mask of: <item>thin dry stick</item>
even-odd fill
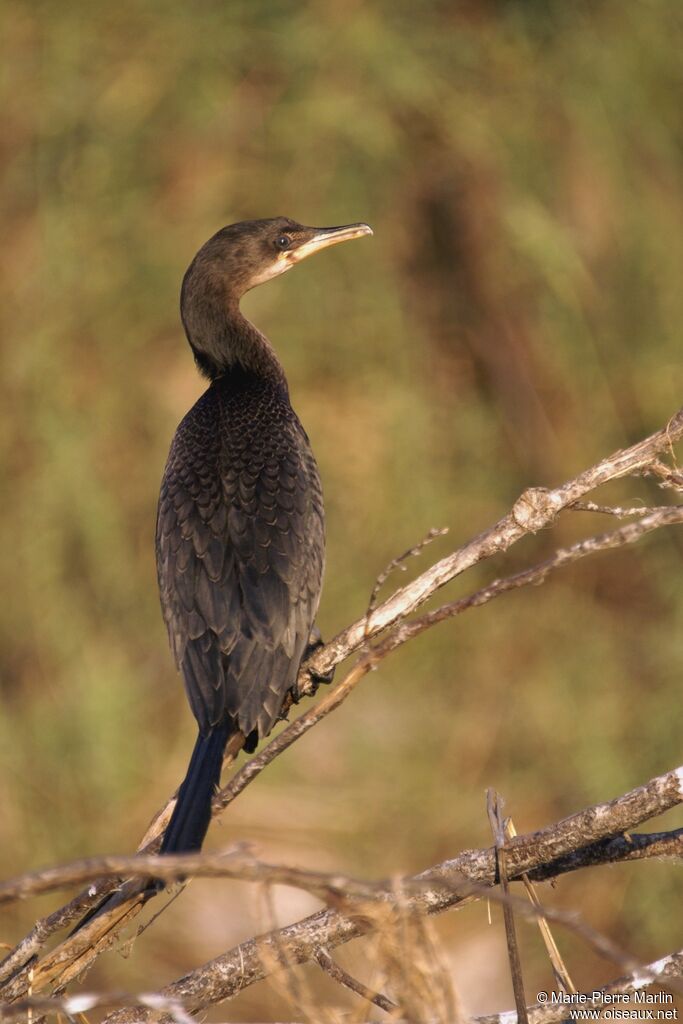
[[[571,511],[580,511],[591,512],[613,516],[617,518],[627,518],[637,516],[641,517],[669,509],[671,505],[657,506],[636,506],[628,507],[603,505],[590,501],[577,501],[569,507]]]
[[[336,873],[327,873],[266,862],[232,853],[220,854],[199,853],[182,855],[88,858],[57,867],[21,875],[0,884],[1,902],[6,903],[28,898],[111,874],[134,873],[143,878],[160,877],[170,882],[187,876],[231,878],[249,882],[289,885],[307,891],[332,904],[347,899],[370,901],[383,897],[389,890],[387,881],[367,882]],[[683,858],[683,827],[670,831],[651,833],[633,833],[590,844],[565,857],[551,861],[546,867],[536,868],[534,877],[542,879],[584,867],[618,863],[628,860],[669,857]],[[407,879],[401,878],[400,885],[409,887]],[[521,838],[513,831],[511,838]],[[10,951],[12,946],[3,944]]]
[[[80,1015],[85,1022],[84,1014],[94,1009],[133,1006],[143,1006],[151,1008],[155,1013],[166,1013],[169,1019],[177,1024],[196,1024],[195,1018],[190,1017],[181,1004],[165,998],[158,993],[142,993],[135,995],[116,992],[112,993],[80,993],[73,996],[51,997],[31,996],[10,1004],[0,1004],[0,1024],[31,1020],[34,1011],[45,1014],[65,1015],[69,1020]]]
[[[537,922],[557,981],[562,991],[574,994],[577,990],[572,981],[546,919],[540,916]],[[535,907],[540,909],[541,903],[536,891],[527,874],[522,874],[521,879],[530,901]],[[514,824],[509,817],[505,822],[505,831],[506,839],[514,838],[517,834]]]
[[[399,1006],[382,994],[374,991],[354,978],[339,965],[333,959],[325,949],[321,947],[315,953],[313,958],[321,968],[326,973],[341,985],[388,1013],[394,1014],[399,1011]]]
[[[373,648],[373,655],[378,661],[387,653],[438,623],[462,613],[473,607],[479,607],[504,593],[524,587],[540,585],[557,569],[576,562],[590,555],[635,543],[647,534],[665,526],[683,524],[683,506],[672,506],[664,511],[651,514],[613,531],[585,539],[565,548],[559,549],[546,560],[516,574],[496,580],[472,594],[441,606],[434,610],[408,622],[401,623]]]
[[[581,1001],[581,1011],[611,1005],[610,997],[641,992],[652,985],[669,987],[683,976],[683,949],[647,965],[641,965],[626,975],[593,992],[585,994]],[[559,1001],[554,1004],[550,1002],[533,1004],[527,1008],[530,1024],[562,1024],[577,1014],[572,1005]],[[514,1012],[507,1011],[502,1013],[475,1017],[470,1020],[469,1024],[510,1024]]]
[[[54,983],[62,987],[83,972],[96,958],[116,941],[116,935],[134,919],[142,908],[144,901],[140,896],[138,883],[134,880],[130,885],[130,900],[112,907],[110,911],[92,919],[87,925],[73,936],[68,938],[42,960],[36,969],[34,983],[41,987]],[[8,991],[21,993],[25,991],[26,965],[56,928],[70,923],[100,899],[103,892],[110,891],[118,885],[114,882],[95,886],[79,896],[59,912],[38,923],[32,931],[0,965],[0,983],[4,983]],[[340,704],[369,668],[366,664],[353,668],[346,678],[324,697],[316,706],[305,713],[267,746],[265,753],[251,759],[242,771],[240,792],[264,766],[285,749],[310,727]],[[221,800],[220,793],[214,802],[214,815]],[[267,761],[262,760],[266,751],[269,755]],[[0,995],[5,996],[6,990],[0,988]],[[227,803],[235,796],[228,796]],[[310,719],[315,711],[315,720]]]
[[[418,556],[434,539],[448,534],[448,527],[443,528],[431,528],[427,534],[422,540],[393,559],[378,576],[373,587],[366,612],[366,623],[369,623],[370,618],[376,607],[379,593],[384,584],[395,570],[407,571],[406,561],[410,558]]]
[[[539,904],[535,905],[510,894],[506,895],[495,891],[487,894],[488,898],[503,904],[507,903],[524,917],[537,920],[543,918],[562,925],[581,939],[598,954],[623,969],[634,971],[641,967],[640,961],[631,955],[607,936],[581,920],[576,912],[560,910]],[[678,980],[672,981],[670,986],[683,993],[683,983]]]
[[[523,977],[513,911],[509,898],[509,886],[505,855],[505,829],[502,812],[502,802],[495,790],[488,788],[487,793],[487,812],[494,840],[498,877],[502,893],[506,898],[503,904],[503,914],[509,963],[516,1007],[518,1024],[528,1024]]]
[[[273,760],[287,749],[311,728],[342,704],[361,680],[376,663],[374,652],[368,652],[353,667],[346,677],[313,706],[298,717],[264,747],[261,753],[253,757],[235,774],[227,785],[221,789],[214,799],[213,806],[213,815],[217,814],[224,810]]]
[[[683,474],[676,468],[673,469],[659,459],[653,459],[650,464],[641,468],[638,474],[645,477],[654,476],[657,480],[659,486],[664,489],[671,489],[679,491],[683,489]],[[670,448],[668,453],[675,464],[675,459]]]
[[[663,429],[627,449],[617,451],[571,480],[554,489],[530,488],[520,496],[509,513],[490,528],[427,570],[376,608],[368,624],[368,635],[372,637],[415,610],[439,589],[464,571],[482,560],[506,551],[523,536],[537,532],[551,524],[562,511],[591,491],[611,480],[639,473],[657,464],[657,455],[671,450],[671,445],[683,437],[683,408],[681,408]],[[319,650],[304,668],[322,675],[360,647],[366,637],[366,622],[364,616]],[[307,692],[307,672],[299,677],[299,692]]]
[[[361,882],[338,873],[327,873],[276,864],[265,863],[253,857],[228,852],[219,854],[198,853],[194,854],[118,856],[89,858],[65,865],[23,875],[0,883],[0,905],[108,875],[134,874],[141,878],[161,878],[168,881],[175,881],[191,875],[195,876],[238,879],[251,882],[287,885],[304,890],[332,902],[344,894],[359,899],[370,899],[383,888],[382,884]]]
[[[567,856],[558,858],[546,866],[535,869],[529,877],[536,881],[544,881],[580,867],[597,866],[601,864],[621,862],[643,859],[669,857],[683,860],[683,828],[665,832],[634,834],[628,833],[588,845]]]

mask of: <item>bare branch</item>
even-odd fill
[[[134,875],[143,878],[160,878],[170,882],[184,879],[188,876],[230,878],[244,881],[286,885],[308,891],[326,901],[335,902],[341,895],[361,899],[372,899],[384,886],[380,883],[364,883],[339,874],[325,873],[263,862],[251,857],[230,852],[222,854],[144,855],[88,858],[69,864],[23,875],[0,883],[0,905],[106,876]]]
[[[478,607],[511,590],[544,582],[550,573],[589,555],[635,542],[648,533],[664,526],[683,523],[683,506],[666,507],[614,531],[581,541],[567,548],[560,549],[542,563],[513,576],[500,579],[472,594],[443,606],[415,620],[399,623],[375,648],[363,655],[344,680],[266,745],[262,752],[249,760],[214,798],[213,815],[220,813],[279,755],[342,703],[364,676],[392,651],[425,630],[472,607]],[[128,916],[116,918],[119,925],[127,924],[143,905],[139,900],[131,906]],[[133,888],[132,897],[136,897],[138,890]],[[86,965],[81,963],[80,970]]]
[[[539,916],[537,922],[556,979],[562,990],[569,993],[578,991],[573,983],[545,917]],[[529,900],[536,908],[540,909],[541,903],[536,891],[527,874],[522,874],[521,879]],[[514,838],[517,833],[511,818],[505,820],[505,834],[507,839]]]
[[[655,858],[672,857],[683,860],[683,827],[667,832],[629,834],[628,829],[621,835],[592,843],[571,854],[557,858],[544,866],[535,868],[528,876],[535,881],[544,881],[581,868],[604,864]]]
[[[630,448],[618,451],[555,489],[530,488],[520,496],[509,513],[494,525],[439,562],[401,589],[376,608],[367,624],[363,617],[343,631],[314,655],[299,677],[299,690],[306,693],[310,669],[322,675],[359,648],[365,639],[376,635],[401,618],[414,611],[440,588],[481,560],[506,551],[523,536],[537,532],[551,524],[559,513],[591,491],[609,481],[640,472],[655,464],[658,455],[669,450],[683,435],[683,407],[671,419],[665,427]]]
[[[338,983],[352,991],[367,1001],[377,1006],[386,1012],[394,1014],[400,1009],[397,1005],[381,993],[374,992],[362,983],[358,981],[336,963],[326,950],[321,948],[314,955],[314,959],[323,970]]]
[[[371,900],[389,891],[387,881],[367,882],[337,873],[318,872],[284,865],[267,863],[254,858],[229,852],[220,854],[208,853],[166,856],[116,856],[89,858],[41,871],[28,873],[0,883],[0,903],[7,903],[97,879],[124,874],[175,881],[191,876],[196,877],[221,877],[253,882],[285,885],[302,889],[332,903],[342,898]],[[534,869],[533,878],[540,881],[584,867],[653,858],[672,857],[683,858],[683,827],[671,831],[620,835],[584,846],[571,854]],[[401,885],[408,886],[407,879],[401,879]]]
[[[639,966],[628,974],[601,988],[598,998],[587,995],[581,999],[580,1007],[588,1009],[611,1005],[610,996],[629,994],[639,992],[654,984],[665,986],[673,981],[683,977],[683,949],[645,966]],[[567,1019],[578,1003],[558,1001],[554,1003],[535,1003],[527,1008],[529,1024],[559,1024]],[[509,1024],[510,1012],[471,1018],[470,1024]]]
[[[503,910],[507,947],[518,1022],[522,1024],[528,1024],[523,976],[515,925],[513,909],[509,899],[509,885],[506,861],[505,842],[505,829],[500,798],[493,788],[487,791],[487,810],[494,841],[498,879],[504,896]]]
[[[683,475],[677,466],[671,467],[660,460],[655,458],[651,463],[644,467],[639,471],[639,475],[646,477],[653,476],[657,481],[659,487],[663,489],[671,489],[679,492],[683,490]]]
[[[591,501],[578,501],[569,506],[571,511],[582,511],[610,515],[619,518],[625,518],[648,515],[670,509],[671,505],[657,506],[634,506],[630,507],[602,505]]]
[[[165,996],[183,1001],[192,1009],[198,1009],[233,996],[268,975],[266,964],[284,953],[289,963],[295,965],[310,961],[321,946],[329,951],[374,928],[374,917],[348,905],[344,912],[333,909],[323,910],[277,932],[277,939],[271,932],[248,941],[197,969],[163,990]],[[534,878],[534,870],[552,860],[577,852],[588,842],[597,842],[630,830],[639,823],[683,802],[683,772],[682,768],[661,776],[610,802],[589,808],[537,832],[513,838],[506,845],[508,874],[511,880],[525,873]],[[425,914],[440,913],[467,900],[480,898],[487,888],[497,883],[495,850],[464,851],[455,858],[408,879],[404,904],[409,910]],[[150,1019],[145,1011],[124,1012],[108,1017],[108,1024],[129,1024]],[[557,916],[550,911],[543,910],[543,916]],[[411,894],[413,885],[425,886]],[[530,913],[535,909],[524,903]]]
[[[384,584],[396,569],[407,571],[406,561],[412,557],[416,557],[431,543],[436,539],[448,533],[448,527],[444,528],[432,528],[422,540],[393,559],[378,576],[373,587],[366,612],[366,628],[372,614],[375,610],[379,593]]]
[[[523,587],[542,584],[553,571],[578,561],[586,556],[634,543],[650,532],[663,527],[683,523],[683,506],[669,506],[613,531],[585,539],[565,548],[559,549],[546,560],[516,574],[496,580],[472,594],[448,603],[416,619],[399,624],[374,649],[374,656],[378,660],[387,653],[436,624],[474,607],[480,607],[504,593]]]
[[[15,1021],[31,1020],[33,1011],[43,1014],[61,1014],[69,1018],[87,1013],[96,1008],[133,1007],[148,1007],[156,1014],[165,1013],[168,1020],[177,1024],[196,1024],[195,1019],[191,1017],[180,1003],[166,998],[157,993],[141,993],[133,996],[123,993],[112,993],[98,994],[82,993],[74,996],[51,997],[30,996],[10,1004],[0,1004],[0,1024],[11,1024]]]
[[[597,953],[627,971],[635,972],[643,969],[640,961],[631,955],[610,938],[580,919],[577,913],[540,905],[531,904],[516,896],[497,891],[487,894],[488,898],[516,910],[523,916],[528,918],[549,920],[562,925],[581,939]],[[683,983],[678,979],[671,979],[670,986],[678,991],[683,991]]]

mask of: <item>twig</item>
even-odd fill
[[[576,1015],[574,1006],[578,1004],[583,1009],[598,1008],[609,1004],[609,996],[639,992],[654,984],[666,986],[683,977],[683,949],[652,963],[638,967],[626,975],[597,990],[597,997],[593,993],[583,994],[580,1002],[570,1003],[559,1000],[555,1002],[535,1003],[527,1008],[530,1024],[559,1024]],[[510,1024],[511,1013],[507,1011],[502,1013],[471,1018],[469,1024]]]
[[[344,895],[360,899],[372,899],[382,884],[360,882],[340,874],[327,873],[262,862],[254,858],[233,854],[198,854],[117,856],[89,858],[65,865],[23,875],[0,883],[0,905],[44,893],[104,876],[134,875],[140,878],[161,878],[169,882],[192,876],[239,879],[243,881],[286,885],[302,889],[332,902]]]
[[[227,877],[244,881],[287,885],[307,891],[333,902],[341,898],[371,900],[386,890],[386,882],[367,882],[336,873],[325,873],[263,862],[255,858],[245,858],[235,855],[201,853],[160,857],[150,856],[89,858],[42,871],[28,873],[0,883],[3,903],[43,894],[74,884],[80,884],[107,874],[135,874],[141,877],[161,877],[170,882],[189,875],[200,877]],[[674,857],[683,858],[683,827],[669,831],[620,835],[584,846],[572,854],[551,861],[546,865],[534,869],[533,878],[542,880],[585,867],[651,858]],[[10,951],[12,946],[3,944]],[[406,878],[400,884],[407,885]]]
[[[504,897],[503,914],[509,963],[516,1007],[518,1024],[528,1024],[523,977],[513,911],[509,896],[509,886],[505,850],[505,828],[503,818],[501,801],[495,790],[489,788],[487,792],[487,812],[494,840],[498,880]]]
[[[683,802],[683,772],[682,768],[662,776],[608,803],[594,806],[569,817],[546,829],[510,840],[506,847],[508,873],[511,880],[525,873],[534,879],[534,869],[546,864],[546,859],[556,859],[578,851],[588,842],[600,841],[625,831],[629,832],[639,823]],[[191,972],[164,990],[163,995],[185,1000],[191,1009],[197,1009],[233,996],[268,975],[264,962],[274,942],[273,936],[266,934],[250,940]],[[452,860],[407,879],[406,892],[415,884],[426,887],[405,897],[405,904],[412,911],[427,914],[440,913],[467,900],[480,899],[487,888],[496,885],[495,850],[464,851]],[[372,918],[346,908],[344,912],[333,909],[323,910],[278,931],[278,946],[286,950],[288,961],[294,965],[309,961],[321,946],[329,951],[367,932],[373,925]],[[131,1015],[125,1012],[108,1017],[108,1024],[129,1024],[150,1019],[146,1013]],[[524,901],[520,901],[530,914],[534,910]]]
[[[602,505],[591,501],[576,501],[569,508],[573,511],[584,511],[610,515],[619,518],[650,515],[667,510],[674,506],[667,505],[661,506],[635,506],[631,507],[613,506]]]
[[[531,488],[523,492],[507,515],[459,549],[441,560],[410,583],[396,592],[374,610],[366,630],[365,616],[343,631],[314,655],[299,677],[299,690],[306,693],[310,670],[323,675],[351,653],[359,649],[364,640],[380,633],[399,619],[414,611],[440,588],[481,560],[506,551],[523,536],[544,529],[565,509],[591,491],[611,480],[638,473],[654,464],[657,456],[666,451],[683,436],[683,408],[681,408],[662,429],[629,448],[618,451],[555,489]]]
[[[0,1024],[10,1024],[15,1021],[25,1021],[35,1010],[42,1014],[62,1014],[69,1018],[82,1015],[96,1008],[130,1007],[147,1007],[155,1013],[163,1012],[176,1024],[196,1024],[196,1020],[190,1016],[181,1004],[158,993],[142,993],[135,995],[114,992],[101,994],[89,993],[81,993],[71,996],[53,997],[31,996],[10,1004],[0,1004]]]
[[[28,873],[0,883],[0,903],[8,903],[110,875],[130,874],[143,878],[159,877],[170,882],[189,876],[230,878],[250,882],[286,885],[302,889],[332,903],[344,899],[373,900],[389,891],[388,882],[366,882],[337,873],[326,873],[266,862],[232,853],[224,854],[195,854],[155,856],[117,856],[89,858],[41,871]],[[576,852],[553,860],[533,870],[533,877],[538,881],[584,867],[657,857],[683,857],[683,827],[672,831],[620,835],[581,847]],[[512,838],[528,841],[529,837],[515,834]],[[401,879],[402,887],[408,884],[406,879]]]
[[[562,910],[538,904],[531,904],[519,897],[494,891],[487,893],[487,898],[505,904],[518,911],[522,916],[536,920],[545,919],[562,925],[582,940],[598,954],[625,970],[634,972],[642,968],[640,961],[631,955],[610,938],[580,919],[575,912]],[[683,983],[677,979],[671,981],[671,987],[683,993]]]
[[[633,834],[620,835],[590,844],[566,856],[562,856],[531,872],[529,877],[540,882],[580,868],[602,864],[663,857],[674,857],[683,860],[683,827],[669,832]]]
[[[683,506],[672,506],[612,531],[580,541],[566,548],[559,549],[546,560],[511,576],[498,579],[469,595],[446,604],[409,622],[401,623],[373,648],[374,657],[379,660],[387,653],[435,625],[474,607],[480,607],[504,593],[523,587],[542,584],[552,572],[587,556],[634,543],[650,532],[666,526],[683,524]]]
[[[326,694],[313,706],[299,716],[265,746],[261,753],[251,758],[218,793],[214,799],[213,806],[214,816],[224,810],[272,761],[316,724],[341,705],[361,680],[375,665],[377,660],[372,650],[362,657],[342,681]]]
[[[648,465],[641,468],[640,475],[647,477],[652,476],[656,477],[659,487],[663,489],[672,489],[680,492],[683,488],[683,473],[681,473],[677,466],[673,469],[665,463],[658,459],[653,459]]]
[[[264,949],[265,963],[270,969],[271,981],[276,991],[280,992],[291,1005],[307,1019],[314,1019],[317,1024],[336,1024],[334,1017],[327,1007],[319,1006],[317,1014],[314,1000],[304,979],[299,976],[298,966],[289,962],[286,949],[279,941],[279,931],[277,927],[277,920],[271,885],[265,884],[261,889],[269,931],[275,937],[272,948]]]
[[[568,993],[572,993],[577,991],[569,975],[549,926],[545,918],[539,915],[537,922],[557,981],[562,990]],[[520,876],[529,900],[535,907],[540,909],[541,903],[535,888],[526,873]],[[505,834],[507,839],[515,838],[517,832],[512,821],[509,817],[505,822]]]
[[[315,953],[313,958],[326,973],[341,985],[349,989],[362,998],[390,1014],[396,1014],[399,1010],[399,1006],[380,993],[374,992],[365,985],[354,978],[339,965],[333,959],[325,949],[321,947]]]
[[[433,540],[448,533],[448,527],[443,528],[431,528],[425,537],[418,543],[394,558],[378,576],[373,587],[366,612],[366,625],[369,624],[370,617],[376,608],[379,592],[392,573],[397,569],[404,571],[408,570],[405,563],[409,558],[418,556]]]

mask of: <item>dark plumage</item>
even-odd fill
[[[162,481],[157,520],[156,551],[161,604],[171,644],[200,733],[162,847],[162,853],[200,849],[209,822],[212,794],[218,781],[226,742],[251,749],[270,731],[294,682],[312,630],[320,596],[324,557],[324,519],[322,493],[317,467],[306,434],[291,406],[284,372],[268,340],[239,312],[239,299],[245,291],[283,272],[308,255],[330,245],[371,232],[367,225],[322,229],[307,228],[285,218],[237,223],[218,232],[199,250],[185,276],[180,297],[183,324],[198,365],[212,384],[183,419],[175,434]]]
[[[320,595],[324,558],[324,515],[319,473],[307,437],[290,403],[285,374],[268,340],[239,312],[239,300],[247,290],[280,274],[313,253],[333,244],[372,233],[365,223],[325,229],[308,228],[286,218],[242,222],[222,229],[200,249],[184,276],[181,294],[181,318],[198,366],[212,383],[180,424],[174,436],[161,485],[156,532],[157,568],[162,609],[175,659],[200,731],[160,851],[166,854],[200,849],[210,821],[212,795],[220,777],[225,748],[250,750],[270,731],[295,680],[306,647],[320,642],[313,625]],[[73,931],[132,896],[125,886],[92,909]],[[153,883],[138,891],[145,900],[156,890]]]

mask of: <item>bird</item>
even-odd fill
[[[288,694],[293,691],[302,660],[322,643],[315,621],[321,591],[325,551],[324,507],[319,472],[307,435],[291,405],[286,375],[269,340],[240,312],[240,299],[251,289],[288,271],[307,257],[339,243],[374,234],[365,222],[325,228],[307,227],[284,216],[236,223],[220,229],[199,249],[183,277],[180,300],[181,320],[197,366],[210,385],[181,421],[173,437],[160,488],[155,543],[160,602],[170,645],[198,726],[197,739],[159,850],[162,855],[200,851],[210,822],[213,795],[220,778],[225,753],[252,752],[277,722]],[[136,896],[144,903],[164,886],[153,878],[140,887],[134,880],[104,898],[71,930],[72,937],[93,919]]]
[[[308,437],[292,407],[285,372],[269,340],[240,311],[240,300],[249,290],[283,274],[308,257],[336,244],[373,234],[366,223],[321,228],[307,227],[285,216],[234,223],[218,231],[197,252],[183,278],[180,303],[181,320],[198,369],[210,384],[179,424],[172,441],[161,484],[156,527],[156,561],[161,607],[171,646],[199,732],[161,847],[160,854],[200,851],[209,825],[213,795],[219,782],[225,752],[253,751],[278,720],[286,697],[294,688],[302,659],[321,642],[315,622],[321,591],[325,553],[324,505],[319,473]]]

